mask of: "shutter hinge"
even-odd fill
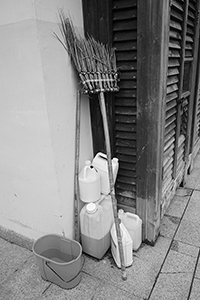
[[[169,3],[170,8],[172,5],[173,0],[170,0]]]

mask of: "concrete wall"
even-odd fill
[[[0,218],[0,226],[13,230],[20,234],[34,239],[46,233],[55,233],[64,234],[69,238],[73,237],[74,170],[76,93],[79,87],[77,79],[66,52],[62,46],[53,35],[52,31],[59,33],[57,8],[63,8],[64,12],[70,13],[76,27],[82,30],[82,13],[81,0],[7,0],[0,2],[0,87]],[[82,167],[85,159],[92,158],[92,144],[88,100],[83,96],[82,100],[81,127],[81,148],[80,167]]]

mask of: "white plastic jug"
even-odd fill
[[[83,252],[88,254],[99,259],[101,259],[106,252],[110,246],[110,230],[112,225],[114,221],[112,206],[111,196],[110,195],[106,196],[102,196],[100,200],[95,203],[89,203],[83,207],[80,213],[80,217],[81,237]]]
[[[92,162],[92,164],[98,171],[100,175],[101,187],[101,193],[108,195],[110,192],[110,185],[108,171],[107,155],[103,153],[99,152],[100,153],[97,153]],[[113,175],[114,183],[116,179],[119,166],[118,160],[117,158],[113,158],[112,161]]]
[[[118,212],[118,216],[127,229],[132,239],[133,243],[133,250],[136,251],[140,247],[142,240],[142,221],[139,217],[138,215],[131,213],[127,212],[125,213],[123,209],[119,209]]]
[[[131,266],[133,262],[132,247],[132,240],[128,231],[122,222],[120,224],[120,228],[122,240],[122,245],[125,263],[125,267]],[[121,268],[121,264],[119,250],[117,237],[116,232],[115,222],[112,226],[111,231],[111,252],[114,259],[118,267]]]
[[[85,163],[85,165],[79,174],[79,185],[80,199],[84,202],[88,203],[89,202],[95,202],[100,199],[101,195],[100,190],[100,176],[97,170],[91,165],[91,161],[90,160],[86,160]]]

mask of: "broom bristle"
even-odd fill
[[[114,49],[95,40],[92,36],[84,37],[77,33],[74,27],[73,23],[69,17],[65,17],[63,11],[59,11],[60,23],[60,30],[62,35],[63,41],[55,34],[55,35],[62,44],[68,53],[79,76],[83,85],[83,91],[86,93],[95,93],[109,91],[118,91],[117,82],[118,78],[115,53]]]

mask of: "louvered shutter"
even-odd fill
[[[195,129],[196,127],[195,134],[195,142],[197,143],[200,139],[200,82],[199,84],[198,95],[198,99],[197,112],[196,110],[197,116],[197,120],[196,125]]]
[[[200,57],[198,57],[198,76],[196,82],[196,92],[195,97],[196,103],[194,111],[194,122],[193,126],[194,126],[193,130],[193,134],[192,149],[193,159],[194,159],[199,150],[200,146]],[[199,48],[199,52],[200,54],[200,50]]]
[[[119,85],[120,89],[119,93],[115,93],[114,105],[115,117],[115,151],[116,155],[119,159],[120,165],[116,183],[116,195],[119,204],[131,207],[135,207],[136,191],[136,185],[135,181],[136,175],[135,167],[136,161],[136,64],[137,54],[136,50],[137,44],[137,9],[136,0],[126,1],[113,0],[113,45],[116,50],[117,66],[120,73],[120,80]]]
[[[195,82],[196,82],[195,89],[195,93],[194,98],[195,96],[195,102],[193,116],[193,128],[191,144],[190,143],[192,155],[191,166],[192,168],[193,166],[193,162],[195,157],[199,150],[200,146],[200,59],[199,55],[200,55],[199,34],[198,28],[196,34],[197,54],[198,52],[197,58],[197,63],[196,61],[197,67],[197,76]],[[199,22],[199,13],[195,12],[197,5],[197,10],[199,10],[200,6],[200,5],[199,1],[192,1],[191,5],[190,6],[190,15],[192,19],[193,22],[192,22],[191,26],[196,23],[196,27]],[[195,22],[195,13],[196,15],[196,20],[198,17],[198,21]],[[192,38],[194,38],[194,35],[192,35]]]
[[[171,3],[170,19],[169,38],[169,56],[167,81],[166,110],[165,126],[164,149],[163,172],[162,199],[162,215],[174,194],[175,190],[183,179],[187,159],[186,154],[186,147],[188,136],[188,124],[189,118],[191,118],[189,110],[192,102],[191,93],[193,83],[191,79],[194,71],[194,50],[197,9],[196,0],[172,0]]]
[[[166,104],[165,127],[164,145],[163,164],[163,173],[162,196],[162,211],[164,211],[164,206],[167,206],[169,202],[173,196],[169,194],[173,191],[174,181],[173,174],[174,158],[175,150],[176,128],[177,124],[176,120],[177,114],[177,105],[179,94],[180,67],[181,50],[182,40],[182,32],[183,14],[184,10],[182,0],[178,1],[172,1],[170,16],[169,37],[169,52],[168,63],[167,86]]]
[[[197,97],[197,102],[196,115],[196,119],[194,131],[195,136],[194,137],[194,148],[196,145],[200,140],[200,82],[199,85]],[[198,149],[197,150],[198,152]]]

